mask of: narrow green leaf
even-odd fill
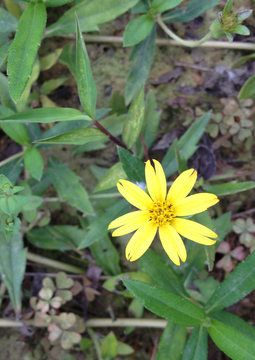
[[[77,14],[82,32],[89,31],[93,31],[98,30],[98,25],[108,22],[114,19],[124,13],[129,9],[133,7],[139,0],[106,0],[98,0],[94,1],[88,0],[84,0],[69,10],[55,23],[50,26],[46,29],[46,36],[52,36],[58,34],[66,34],[75,33],[75,12]]]
[[[236,26],[233,31],[234,33],[246,36],[250,35],[250,31],[246,26],[242,25],[236,25]]]
[[[249,78],[245,83],[241,89],[238,95],[238,98],[241,99],[247,99],[254,95],[255,93],[255,74]]]
[[[48,54],[45,56],[40,58],[40,67],[41,71],[44,71],[51,68],[57,61],[62,52],[62,48],[58,48],[60,49],[57,49],[53,52]]]
[[[1,126],[2,130],[12,139],[19,144],[23,146],[27,146],[30,144],[30,140],[28,136],[27,130],[24,124],[4,123],[2,123]]]
[[[139,91],[132,102],[132,103],[129,109],[127,117],[124,124],[123,135],[122,135],[124,143],[130,148],[133,146],[137,139],[141,131],[143,123],[144,117],[144,86],[143,84],[141,88]]]
[[[233,360],[255,360],[255,343],[254,339],[252,340],[235,329],[214,319],[211,319],[212,326],[208,327],[208,331],[211,337],[217,346]]]
[[[72,250],[78,247],[80,243],[86,234],[86,231],[79,229],[75,226],[61,225],[57,225],[53,226],[47,226],[42,228],[34,229],[30,230],[26,235],[29,242],[38,247],[43,249],[54,250]]]
[[[127,178],[127,176],[124,170],[121,162],[119,162],[112,166],[105,174],[96,187],[94,191],[94,193],[115,187],[118,181],[118,180]]]
[[[254,265],[255,257],[255,252],[253,252],[233,270],[226,280],[221,283],[219,287],[213,294],[205,306],[208,314],[214,313],[217,311],[222,309],[235,303],[241,299],[255,289],[255,269]]]
[[[208,348],[207,335],[207,331],[205,327],[201,326],[199,327],[195,327],[192,332],[191,336],[189,338],[185,348],[184,351],[183,355],[182,360],[207,360],[208,358]]]
[[[252,189],[255,187],[255,182],[250,181],[239,183],[238,183],[234,181],[231,181],[226,183],[214,185],[203,184],[203,187],[207,192],[212,193],[218,196],[230,195],[233,194]]]
[[[185,159],[181,156],[179,151],[175,148],[175,154],[177,165],[179,175],[180,174],[188,169],[187,167],[187,163]]]
[[[169,13],[166,13],[163,19],[166,23],[175,22],[187,22],[191,21],[213,7],[218,5],[218,4],[220,0],[210,0],[212,1],[204,0],[191,0],[188,4],[186,9],[181,9],[179,8]]]
[[[206,255],[204,249],[200,246],[196,246],[196,244],[192,242],[187,242],[187,248],[189,245],[189,248],[187,252],[188,253],[187,262],[187,266],[185,267],[183,279],[184,285],[186,289],[193,280],[198,272],[204,268],[206,259]]]
[[[231,212],[229,212],[222,215],[216,219],[212,219],[213,224],[213,228],[215,232],[216,232],[218,236],[218,240],[222,241],[226,238],[224,237],[231,232],[233,224],[231,220]]]
[[[127,213],[130,208],[130,207],[126,200],[122,200],[118,201],[112,205],[100,216],[89,226],[89,229],[85,237],[80,244],[79,249],[82,249],[89,246],[102,239],[108,232],[108,227],[111,222],[118,217]]]
[[[9,32],[15,32],[17,28],[18,24],[18,19],[7,11],[1,7],[0,8],[0,33]]]
[[[42,85],[40,89],[41,93],[46,95],[50,94],[53,90],[57,89],[57,88],[65,83],[67,79],[67,77],[59,77],[61,78],[53,79],[49,80],[44,82]]]
[[[24,158],[25,167],[29,172],[32,177],[39,181],[40,181],[43,173],[44,164],[43,159],[39,150],[32,146],[25,151]]]
[[[76,78],[76,48],[75,44],[70,42],[64,48],[58,60],[59,60],[60,63],[67,66],[74,77]]]
[[[9,52],[7,72],[9,77],[9,83],[10,93],[14,101],[18,101],[24,90],[32,71],[33,65],[37,51],[41,41],[46,22],[46,18],[47,16],[45,6],[43,2],[30,2],[21,17],[18,26],[15,38]]]
[[[213,318],[235,329],[243,334],[249,338],[253,340],[255,339],[255,326],[254,326],[235,315],[226,311],[220,311],[215,314],[212,315],[212,319]]]
[[[63,144],[82,145],[90,142],[104,140],[108,140],[108,137],[100,130],[96,128],[82,128],[78,129],[75,129],[59,135],[44,139],[40,140],[36,140],[35,143],[46,144]]]
[[[165,290],[177,295],[187,298],[190,298],[186,291],[180,278],[173,269],[162,261],[159,256],[150,249],[148,249],[144,255],[139,259],[139,263],[141,266],[141,270],[149,275],[152,280],[154,285],[160,287]]]
[[[9,242],[5,237],[3,232],[0,232],[0,271],[2,279],[5,283],[7,287],[13,306],[15,310],[16,314],[20,314],[21,310],[21,286],[25,270],[26,262],[26,249],[23,248],[23,240],[22,242],[21,234],[13,235]]]
[[[127,175],[130,181],[134,182],[135,183],[144,183],[145,186],[145,166],[144,164],[139,158],[132,154],[127,150],[121,147],[118,147],[118,152],[123,168]]]
[[[252,54],[244,56],[235,61],[232,65],[232,69],[235,69],[241,67],[246,62],[251,59],[254,59],[255,57],[255,53],[252,53]]]
[[[102,237],[100,241],[96,242],[90,246],[90,250],[93,256],[100,268],[102,268],[104,272],[108,275],[113,276],[121,273],[121,270],[119,264],[119,253],[116,249],[114,245],[112,243],[108,235]]]
[[[180,360],[186,340],[187,336],[187,331],[185,327],[175,324],[170,321],[169,320],[166,327],[164,330],[159,343],[157,352],[155,360]]]
[[[90,117],[95,120],[95,112],[97,96],[97,91],[95,82],[92,73],[89,61],[89,59],[79,22],[77,15],[76,16],[76,66],[77,80],[79,96],[83,108]]]
[[[154,58],[155,46],[156,30],[156,26],[154,26],[150,34],[141,42],[135,46],[132,53],[130,57],[130,61],[134,61],[133,62],[129,72],[125,92],[125,102],[127,106],[130,103],[137,92],[141,88],[142,84],[145,84],[149,75],[152,64]]]
[[[0,119],[0,123],[3,122],[18,122],[25,123],[29,122],[34,123],[48,123],[60,121],[87,120],[91,120],[90,117],[75,109],[67,108],[39,108],[37,109],[29,110],[3,117]]]
[[[74,0],[46,0],[45,2],[45,6],[48,7],[56,7],[61,6],[68,3],[72,2]]]
[[[177,164],[175,156],[175,145],[182,156],[186,161],[193,155],[197,148],[197,144],[202,136],[211,116],[211,112],[207,112],[195,122],[194,122],[180,139],[172,144],[170,148],[166,154],[162,162],[162,164],[167,178],[172,175],[177,171]]]
[[[122,342],[119,342],[118,340],[117,347],[117,354],[120,355],[124,356],[131,355],[134,351],[134,349],[129,345]]]
[[[124,47],[127,47],[132,46],[137,44],[146,38],[150,33],[154,25],[154,18],[150,17],[148,14],[144,14],[138,18],[130,21],[127,26],[123,36],[123,41]]]
[[[160,121],[161,111],[156,111],[157,107],[156,99],[154,94],[151,90],[146,97],[145,107],[144,120],[142,130],[144,141],[148,149],[150,148],[156,138],[159,124]],[[139,158],[142,158],[144,154],[144,149],[140,139],[138,139],[137,142],[137,153]]]
[[[184,1],[182,0],[153,0],[151,6],[152,9],[154,9],[156,14],[162,13],[168,10],[172,9],[177,6]]]
[[[185,326],[195,326],[200,325],[206,317],[205,312],[199,307],[190,301],[183,298],[174,294],[168,292],[160,288],[156,288],[153,286],[137,281],[133,280],[123,279],[124,284],[147,309],[151,311],[157,315],[168,319],[177,324]]]
[[[233,5],[233,0],[227,0],[227,2],[224,8],[222,13],[225,14],[229,13],[229,11],[230,13]]]
[[[94,211],[92,206],[89,200],[88,195],[86,191],[79,181],[79,177],[63,164],[53,157],[48,160],[49,174],[52,182],[60,198],[67,201],[71,205],[77,209],[85,213],[90,215],[94,215]]]
[[[9,53],[9,49],[13,41],[9,41],[4,44],[5,45],[0,46],[0,66],[2,66],[6,59]]]

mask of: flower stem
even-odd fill
[[[15,159],[19,157],[23,156],[25,151],[22,151],[18,153],[13,155],[6,159],[0,162],[0,167],[1,167]]]
[[[32,262],[38,263],[43,265],[53,267],[51,268],[56,268],[60,270],[77,274],[82,274],[86,273],[86,270],[82,268],[76,267],[76,266],[64,263],[54,260],[44,257],[28,252],[27,255],[27,260],[34,261]]]
[[[169,36],[170,37],[178,42],[184,46],[191,47],[196,47],[202,44],[211,38],[212,36],[211,32],[210,32],[207,34],[201,39],[197,41],[190,41],[184,40],[178,36],[167,27],[160,17],[158,17],[157,20],[158,23],[161,27]]]

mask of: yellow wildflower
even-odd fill
[[[128,260],[134,261],[141,257],[150,246],[159,228],[159,236],[164,249],[170,258],[176,265],[180,265],[180,259],[185,263],[187,256],[186,249],[180,235],[198,243],[206,245],[212,245],[216,242],[208,238],[217,238],[217,234],[203,225],[181,217],[190,216],[204,211],[219,201],[216,195],[208,193],[203,193],[187,196],[193,188],[197,178],[197,172],[193,169],[186,170],[176,179],[167,193],[167,189],[166,178],[161,164],[158,161],[154,160],[155,171],[149,160],[146,162],[145,171],[146,182],[149,195],[139,187],[131,182],[126,180],[120,180],[117,184],[118,190],[127,201],[140,210],[129,213],[116,219],[110,224],[108,229],[119,228],[113,232],[112,236],[121,236],[136,231],[129,242],[126,248],[126,256]]]

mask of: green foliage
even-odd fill
[[[137,183],[145,183],[145,168],[143,163],[139,158],[134,155],[133,155],[127,150],[121,147],[118,147],[118,153],[124,170],[130,181]]]
[[[195,327],[192,332],[192,333],[189,338],[185,347],[182,359],[183,360],[187,359],[192,360],[200,359],[203,360],[207,360],[208,356],[207,331],[205,327],[201,326],[199,327]]]
[[[39,181],[40,181],[43,173],[43,168],[44,166],[43,159],[39,151],[36,147],[32,146],[25,151],[24,158],[25,168],[28,170],[32,177]],[[21,124],[15,124],[18,125],[23,125]],[[8,125],[10,124],[5,124]]]
[[[129,22],[126,28],[125,32],[123,36],[123,42],[125,47],[132,46],[137,44],[146,38],[150,33],[151,32],[154,25],[154,19],[148,14],[147,14],[140,16],[140,17]]]
[[[99,182],[94,191],[95,193],[98,192],[115,187],[119,179],[125,179],[128,177],[127,176],[124,170],[121,162],[114,164],[106,173],[105,173],[103,177]]]
[[[33,65],[38,48],[40,44],[43,33],[46,23],[46,10],[43,2],[30,2],[23,14],[19,22],[16,35],[10,49],[8,60],[8,66],[7,70],[9,79],[9,83],[10,93],[14,101],[18,101],[20,98],[31,74]]]
[[[255,187],[255,182],[251,181],[244,182],[242,183],[238,183],[234,181],[230,181],[230,182],[224,184],[220,184],[212,185],[204,184],[203,187],[207,192],[212,193],[218,196],[228,195],[233,194],[252,189]]]

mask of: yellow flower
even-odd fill
[[[216,195],[208,193],[203,193],[187,196],[193,188],[197,178],[197,172],[193,169],[186,170],[176,179],[167,193],[167,189],[166,178],[161,164],[158,161],[154,160],[155,171],[149,160],[146,162],[145,171],[146,182],[149,195],[139,187],[131,182],[126,180],[120,180],[117,184],[118,190],[127,201],[140,210],[132,212],[118,218],[109,224],[108,229],[119,228],[113,232],[112,236],[121,236],[136,231],[130,240],[126,248],[126,256],[128,260],[134,261],[141,257],[150,246],[159,228],[159,236],[164,249],[170,258],[176,265],[180,265],[180,259],[185,263],[187,256],[186,249],[180,235],[198,243],[206,245],[212,245],[217,242],[208,238],[217,238],[217,234],[206,227],[193,221],[181,218],[199,213],[204,211],[219,201]]]

